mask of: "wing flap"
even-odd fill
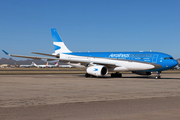
[[[48,56],[59,58],[59,54],[57,55],[48,54],[44,53],[35,52],[31,52],[31,53],[36,54]]]
[[[60,60],[58,58],[54,58],[42,57],[30,56],[16,55],[11,55],[10,53],[10,56],[14,57],[18,57],[27,58],[41,60],[42,59],[55,60]]]

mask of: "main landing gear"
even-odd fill
[[[160,76],[161,71],[157,71],[156,73],[158,74],[155,76],[155,79],[161,79],[161,74]]]
[[[118,72],[114,73],[112,73],[111,76],[113,78],[118,78],[122,77],[122,74]],[[86,72],[85,77],[88,78],[97,77],[92,75],[91,75],[87,73]]]
[[[94,76],[87,73],[85,75],[86,78],[90,78],[94,77]]]
[[[116,78],[122,77],[122,74],[118,72],[114,73],[113,74],[112,72],[111,77],[118,77]]]

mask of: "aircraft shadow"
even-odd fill
[[[123,78],[155,79],[155,76],[130,76],[130,77],[126,76],[119,77],[119,79],[123,79]],[[118,77],[111,77],[111,76],[99,76],[99,77],[93,76],[93,77],[91,77],[91,78],[97,78],[97,79],[108,79],[108,78],[111,78],[111,79],[117,79]],[[180,80],[180,78],[167,78],[167,77],[164,77],[162,76],[162,78],[160,79],[159,80],[162,80],[162,79],[176,79],[176,80]],[[84,77],[85,78],[85,76],[84,75],[76,75],[80,77]],[[89,78],[90,79],[90,78]],[[158,80],[158,79],[157,80]]]

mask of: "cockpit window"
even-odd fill
[[[171,59],[173,59],[173,57],[165,57],[164,59],[166,60]]]

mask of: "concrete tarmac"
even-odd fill
[[[84,78],[84,74],[56,74],[52,75],[46,74],[48,75],[0,75],[0,120],[61,120],[108,120],[127,120],[131,119],[138,120],[170,120],[168,119],[179,120],[180,118],[180,74],[162,74],[162,79],[157,80],[152,77],[140,76],[132,74],[123,74],[123,78],[112,78],[108,77],[98,78]]]

